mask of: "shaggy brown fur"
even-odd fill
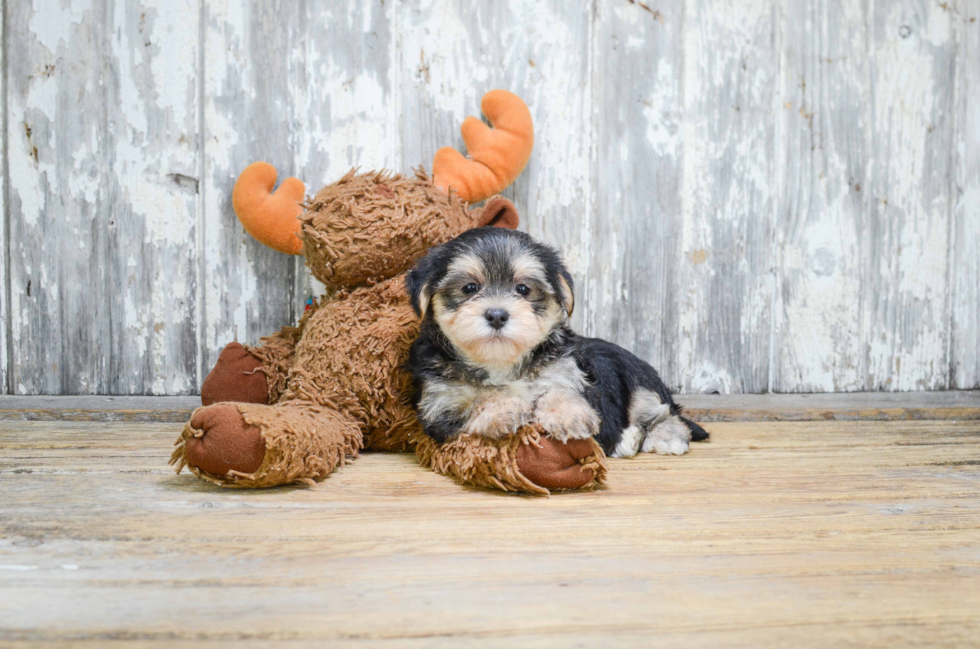
[[[464,483],[507,491],[546,495],[551,492],[530,479],[537,477],[529,465],[538,466],[539,453],[556,453],[555,459],[565,466],[563,470],[552,471],[547,481],[554,491],[580,488],[589,489],[605,482],[607,467],[604,454],[593,439],[581,440],[585,456],[578,459],[565,451],[565,445],[545,443],[544,431],[535,424],[521,428],[516,434],[502,440],[495,440],[475,435],[461,435],[440,446],[429,436],[420,436],[415,451],[421,464],[430,467],[437,473],[454,477]],[[582,475],[589,481],[581,485]]]
[[[382,171],[356,175],[354,169],[337,182],[321,189],[307,206],[307,210],[300,218],[302,225],[303,254],[312,273],[330,289],[359,286],[390,278],[409,269],[431,247],[445,242],[474,225],[473,215],[467,213],[465,204],[455,195],[451,197],[433,186],[424,171],[419,168],[414,179]]]

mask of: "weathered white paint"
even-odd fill
[[[115,393],[187,394],[197,390],[196,313],[198,190],[198,125],[199,13],[196,0],[156,0],[137,3],[126,0],[113,1],[107,54],[113,63],[106,82],[113,92],[103,141],[111,147],[103,151],[112,174],[108,195],[106,296],[110,305],[108,391]]]
[[[204,100],[205,140],[204,239],[205,262],[202,272],[204,316],[201,362],[206,372],[223,346],[233,340],[253,342],[297,318],[305,298],[314,291],[300,258],[290,259],[265,248],[246,235],[231,210],[230,195],[236,175],[249,162],[262,158],[275,165],[282,176],[298,175],[312,192],[356,166],[375,168],[397,167],[397,113],[390,102],[390,7],[360,3],[312,5],[303,2],[228,1],[205,3],[205,65]]]
[[[9,251],[11,342],[14,353],[9,387],[13,392],[190,393],[196,389],[195,308],[196,247],[194,243],[197,139],[196,134],[196,2],[118,2],[110,3],[18,3],[8,6],[11,28],[7,44],[7,131],[11,212]]]
[[[690,0],[685,4],[683,35],[683,150],[681,200],[683,220],[675,307],[679,313],[679,330],[675,335],[680,375],[670,377],[686,391],[709,392],[762,392],[768,389],[771,322],[773,248],[771,244],[774,196],[774,97],[777,93],[776,6],[772,0],[721,2]]]
[[[8,348],[10,340],[8,333],[8,319],[10,315],[8,304],[9,285],[8,274],[9,255],[7,253],[7,233],[9,212],[7,208],[6,191],[7,179],[3,177],[0,181],[0,212],[2,224],[0,228],[0,250],[4,256],[0,265],[0,394],[6,394],[8,390]],[[4,116],[4,125],[6,122],[6,75],[1,72],[6,69],[5,48],[0,47],[0,108]],[[0,168],[6,170],[8,166],[7,158],[6,133],[0,135]],[[0,14],[0,43],[5,42],[4,33],[6,11],[2,10]]]
[[[679,348],[675,334],[679,329],[676,286],[681,260],[681,171],[683,144],[683,6],[676,2],[656,13],[634,3],[603,0],[596,4],[594,23],[594,61],[593,84],[595,167],[595,205],[589,220],[592,244],[588,290],[583,301],[589,305],[590,333],[616,341],[653,363],[669,382],[679,375]]]
[[[779,16],[780,68],[779,90],[775,112],[778,140],[775,176],[780,185],[774,219],[776,253],[771,380],[774,392],[805,391],[863,390],[867,371],[866,341],[862,339],[862,289],[871,185],[870,162],[873,141],[866,5],[862,0],[821,0],[787,5]]]
[[[948,228],[951,205],[949,197],[953,143],[952,108],[954,45],[950,30],[951,11],[937,3],[915,5],[895,2],[874,5],[870,25],[873,136],[869,233],[863,297],[865,308],[862,330],[868,349],[867,390],[941,389],[948,386],[947,342],[949,323],[947,292]]]
[[[0,390],[20,393],[193,393],[226,342],[252,342],[296,319],[314,286],[300,259],[284,257],[247,238],[229,206],[233,180],[248,162],[263,158],[316,189],[355,166],[409,172],[447,144],[463,149],[458,126],[491,87],[509,88],[526,98],[536,122],[536,147],[527,170],[507,193],[522,211],[522,228],[562,249],[579,287],[574,324],[584,332],[613,339],[654,363],[670,385],[687,391],[730,392],[969,388],[980,386],[980,133],[976,95],[980,86],[980,9],[973,2],[693,0],[660,5],[632,0],[470,2],[459,0],[312,3],[284,0],[39,0],[6,3],[5,102],[4,216],[0,341]]]
[[[10,224],[9,256],[11,293],[10,310],[13,362],[9,388],[15,393],[109,392],[110,300],[106,293],[107,263],[108,188],[112,177],[103,143],[112,85],[106,74],[108,66],[106,34],[102,27],[111,24],[107,6],[77,1],[72,7],[48,2],[7,3],[7,126]],[[31,24],[52,30],[39,38]]]
[[[951,17],[957,44],[954,115],[955,127],[952,149],[954,160],[951,193],[952,210],[950,280],[951,301],[950,368],[951,386],[974,387],[980,385],[980,100],[980,66],[975,63],[980,60],[980,9],[966,11],[966,5]]]

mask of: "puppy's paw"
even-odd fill
[[[664,421],[654,426],[648,431],[641,448],[642,452],[655,452],[662,455],[683,455],[689,451],[689,443],[691,439],[691,432],[678,417],[672,416]]]
[[[610,456],[613,458],[632,458],[637,454],[641,447],[646,431],[635,424],[628,427],[621,432],[619,441]]]
[[[563,442],[576,439],[586,439],[594,436],[599,432],[600,420],[593,408],[579,395],[555,391],[545,394],[537,402],[533,420],[541,425],[553,438]]]
[[[499,439],[513,434],[530,421],[531,409],[527,402],[517,398],[495,398],[484,403],[475,416],[470,419],[465,428],[465,432],[480,435],[494,439]]]

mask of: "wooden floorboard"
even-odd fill
[[[651,456],[611,461],[609,484],[598,492],[536,498],[464,488],[418,467],[411,455],[364,455],[316,487],[244,492],[223,490],[170,471],[165,462],[178,428],[174,424],[76,421],[0,422],[0,645],[27,646],[260,647],[273,645],[362,647],[733,646],[975,646],[980,633],[980,421],[802,422],[711,423],[712,440],[680,458]]]

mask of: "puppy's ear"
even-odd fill
[[[488,199],[484,207],[476,216],[476,223],[477,227],[487,226],[500,227],[511,229],[516,229],[519,224],[519,216],[516,208],[511,201],[499,195]]]
[[[417,316],[424,316],[428,309],[429,303],[431,299],[431,289],[429,284],[420,272],[417,266],[408,275],[406,282],[406,286],[408,290],[412,307]]]
[[[574,308],[573,280],[569,272],[563,268],[559,273],[558,280],[559,296],[561,304],[570,318]]]
[[[432,286],[437,265],[436,259],[439,248],[435,248],[419,261],[409,273],[406,280],[406,287],[408,291],[412,307],[417,316],[426,316],[432,295]]]

